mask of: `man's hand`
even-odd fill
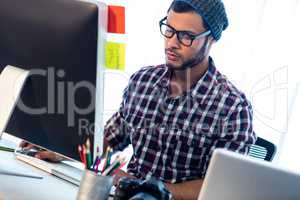
[[[63,160],[63,158],[57,154],[53,152],[44,150],[36,150],[38,151],[35,155],[35,157],[43,160],[47,160],[53,162],[59,162]],[[20,147],[27,150],[31,149],[36,148],[36,146],[32,144],[25,141],[21,141],[20,145],[19,143],[19,147]]]
[[[174,200],[192,200],[197,199],[203,183],[203,179],[199,179],[197,180],[185,181],[185,182],[173,184],[169,183],[165,183],[165,185],[170,192],[172,193]]]
[[[120,178],[124,177],[133,178],[137,178],[127,173],[122,170],[119,170],[114,176],[113,183],[116,187],[119,183]]]

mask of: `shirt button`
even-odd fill
[[[164,79],[162,81],[161,79],[161,84],[165,86],[167,85],[167,81],[168,80]]]

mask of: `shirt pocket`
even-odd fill
[[[207,159],[206,158],[211,148],[212,144],[212,138],[207,135],[208,134],[202,133],[202,134],[196,131],[195,128],[185,129],[177,130],[175,136],[173,140],[174,144],[173,145],[173,152],[174,158],[172,162],[172,166],[176,168],[188,170],[198,170],[202,168],[205,164]]]
[[[153,150],[158,147],[158,142],[159,144],[157,130],[159,126],[154,124],[151,119],[146,118],[144,117],[140,117],[136,115],[132,114],[134,115],[128,115],[127,117],[123,118],[127,128],[127,133],[129,134],[130,140],[134,148],[134,153],[136,157],[140,157],[143,153],[143,151],[146,151],[149,147]]]

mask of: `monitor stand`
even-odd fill
[[[1,137],[3,132],[4,132],[13,111],[18,100],[25,82],[29,75],[29,71],[7,65],[3,70],[0,75],[0,139]]]
[[[4,132],[14,109],[18,100],[24,85],[29,75],[29,71],[7,65],[3,70],[0,75],[0,140]],[[83,171],[83,169],[77,168],[70,165],[73,162],[55,164],[47,162],[31,156],[19,151],[15,151],[15,156],[17,159],[25,162],[41,169],[66,180],[74,184],[79,185]],[[2,174],[18,176],[23,174],[18,174],[14,171],[9,171],[5,166],[5,169],[0,170],[0,174]],[[24,173],[23,176],[27,176]]]

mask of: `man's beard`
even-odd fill
[[[178,68],[177,68],[170,64],[166,63],[166,66],[173,70],[178,71],[182,71],[193,68],[194,67],[201,63],[202,63],[206,56],[207,47],[208,39],[209,37],[207,36],[203,45],[196,55],[192,58],[186,61]]]

